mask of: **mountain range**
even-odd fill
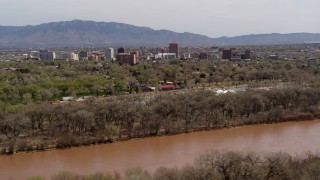
[[[209,46],[232,45],[258,45],[281,44],[296,44],[310,42],[320,42],[320,33],[314,33],[270,34],[261,34],[230,37],[211,38],[207,36],[187,32],[179,33],[168,30],[156,30],[146,27],[139,27],[122,23],[110,22],[100,22],[76,20],[71,21],[54,22],[31,26],[32,25],[22,26],[0,26],[0,48],[15,48],[46,47],[78,47],[91,46],[98,47],[119,46],[132,47],[145,46],[152,47],[167,46],[171,41],[176,41],[183,46]]]

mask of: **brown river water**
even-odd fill
[[[256,125],[211,131],[197,132],[179,135],[149,138],[119,142],[111,144],[99,145],[61,150],[54,150],[50,151],[21,154],[0,157],[0,179],[24,179],[31,176],[41,176],[49,178],[52,175],[62,170],[82,174],[88,174],[96,172],[123,172],[126,168],[139,166],[152,172],[157,168],[162,166],[169,167],[180,167],[186,164],[192,164],[197,157],[209,150],[215,149],[223,151],[226,150],[238,150],[264,152],[286,152],[292,155],[300,155],[306,152],[320,152],[320,120],[315,121],[293,122],[264,125]]]

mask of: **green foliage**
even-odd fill
[[[86,180],[116,180],[116,178],[110,175],[104,175],[103,173],[99,173],[100,172],[90,175],[89,176],[84,178]]]
[[[195,82],[202,85],[213,82],[217,85],[240,84],[246,84],[264,82],[278,82],[282,81],[294,83],[311,83],[311,87],[317,87],[320,78],[316,68],[306,68],[297,65],[292,61],[269,61],[235,62],[191,61],[178,61],[155,63],[144,63],[134,66],[130,66],[126,65],[120,66],[116,63],[99,65],[96,63],[87,61],[69,62],[1,62],[0,79],[0,100],[9,104],[17,104],[61,99],[61,97],[79,94],[97,95],[108,94],[121,94],[132,90],[125,88],[128,79],[135,78],[141,84],[158,85],[162,80],[185,82]],[[106,91],[104,87],[108,84],[113,90]],[[97,87],[102,87],[98,92]],[[30,100],[30,93],[32,97]],[[192,87],[192,85],[187,86]]]
[[[126,170],[124,174],[123,180],[151,180],[151,176],[148,173],[148,172],[142,170],[141,168],[137,167],[135,168],[131,168]]]
[[[154,78],[148,81],[150,82],[147,82],[151,85],[158,85],[160,81],[158,78]]]
[[[114,137],[119,135],[120,129],[119,125],[118,127],[114,122],[111,123],[106,125],[105,133],[108,139],[108,140],[112,141]]]
[[[46,179],[40,176],[34,176],[32,177],[28,177],[27,180],[44,180]]]
[[[54,180],[73,180],[77,179],[74,177],[76,176],[71,173],[66,171],[62,171],[57,174],[52,176],[51,179]]]

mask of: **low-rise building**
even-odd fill
[[[176,53],[159,53],[155,55],[155,59],[170,60],[178,59],[177,58]]]
[[[318,64],[318,60],[316,59],[308,59],[308,67],[317,66]]]
[[[68,97],[62,97],[62,100],[65,101],[73,101],[74,99],[74,97],[70,96]]]

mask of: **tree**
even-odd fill
[[[282,179],[289,178],[288,175],[288,168],[287,166],[289,161],[289,157],[288,154],[282,153],[273,153],[275,154],[270,154],[266,156],[265,157],[263,165],[264,173],[264,178],[265,180],[276,179]]]
[[[132,77],[128,77],[127,79],[126,77],[126,80],[128,87],[130,95],[134,90],[137,92],[138,86],[138,80],[136,78]]]
[[[175,180],[179,179],[179,177],[178,170],[176,169],[171,169],[163,167],[159,167],[161,168],[158,168],[154,174],[153,179],[156,180]]]
[[[43,101],[47,101],[52,99],[54,95],[50,90],[46,89],[41,89],[39,93],[38,92],[39,99],[41,99]]]
[[[173,126],[172,126],[174,122],[173,120],[177,113],[177,106],[174,106],[173,102],[172,104],[173,99],[172,98],[174,97],[163,98],[165,97],[159,97],[156,104],[153,106],[153,110],[156,116],[153,120],[150,127],[152,132],[157,135],[158,134],[161,127],[163,126],[166,133],[170,133],[171,130]]]
[[[5,118],[4,120],[0,121],[0,132],[4,134],[9,140],[14,139],[19,135],[25,130],[27,129],[27,124],[25,120],[24,122],[23,115],[20,113],[16,113],[14,114],[8,114]]]
[[[119,135],[120,129],[119,125],[118,127],[114,122],[107,124],[105,128],[105,135],[107,136],[107,140],[110,141],[112,141],[114,137]]]
[[[32,94],[28,93],[24,94],[23,94],[22,98],[22,102],[25,104],[31,103],[32,101]]]

